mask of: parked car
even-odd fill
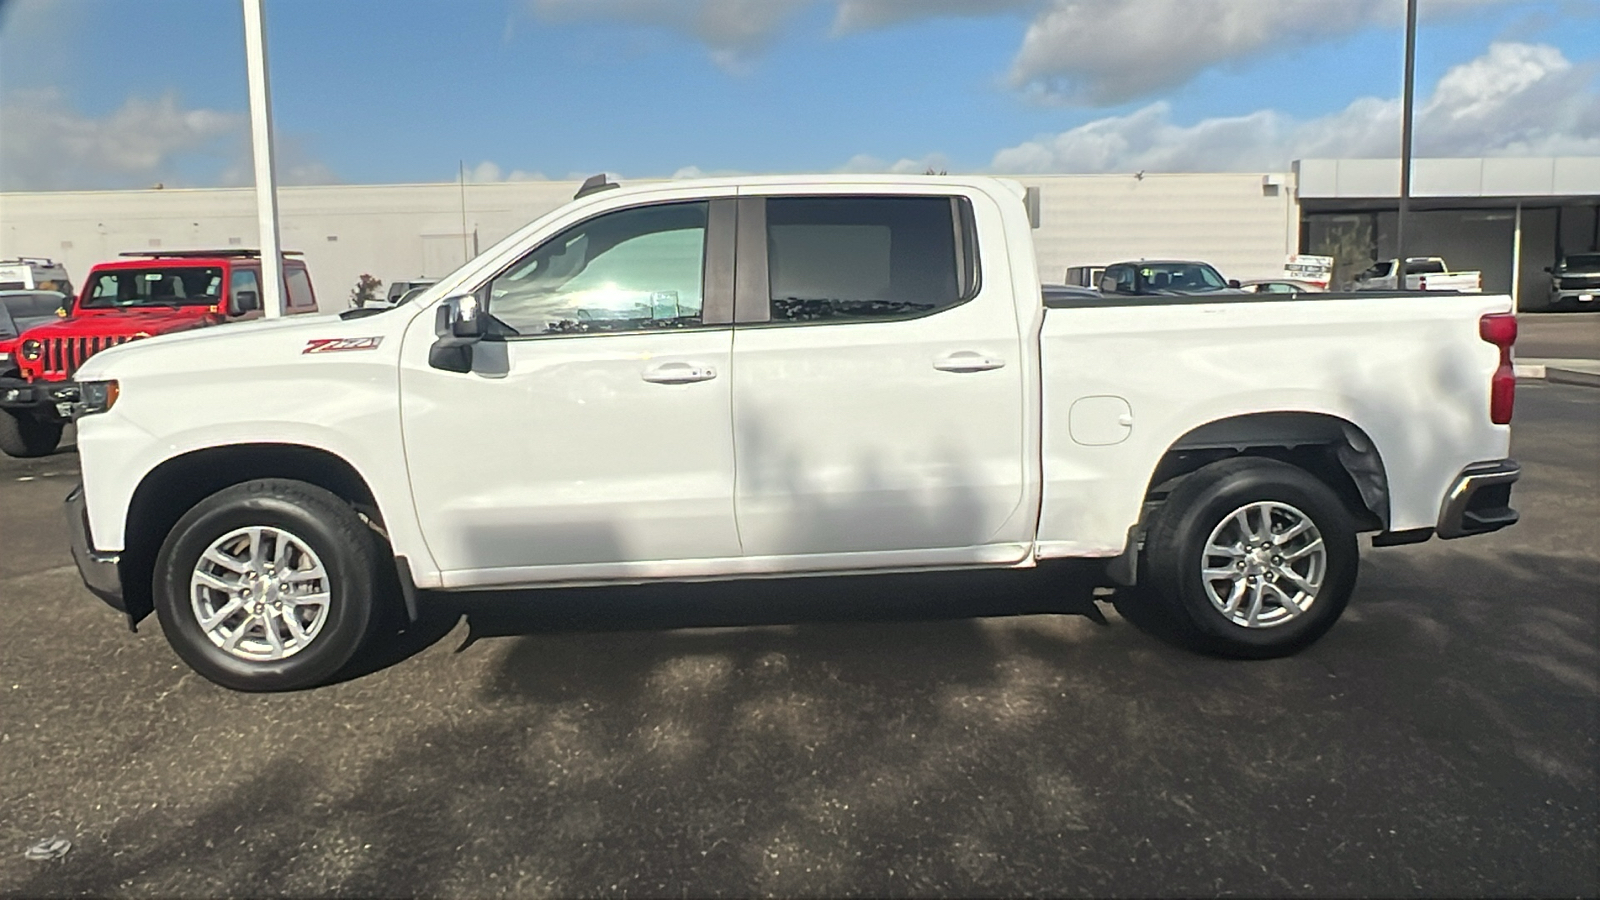
[[[1252,293],[1277,293],[1286,294],[1309,293],[1324,293],[1327,289],[1323,286],[1309,282],[1289,279],[1261,279],[1259,280],[1245,280],[1239,283],[1242,290]]]
[[[1097,289],[1106,266],[1074,266],[1067,269],[1064,281],[1065,285]]]
[[[1552,275],[1548,306],[1551,309],[1600,309],[1600,252],[1567,254],[1556,266],[1544,269]]]
[[[1062,309],[1044,304],[1023,187],[994,178],[873,175],[669,182],[592,193],[517,231],[450,276],[429,297],[392,310],[201,332],[110,348],[83,363],[79,447],[84,484],[66,502],[75,558],[89,588],[137,623],[153,609],[177,655],[206,677],[237,690],[289,690],[329,679],[366,640],[380,601],[402,597],[410,615],[439,591],[1040,565],[1055,559],[1131,595],[1195,648],[1240,658],[1284,655],[1309,645],[1335,623],[1355,586],[1360,531],[1384,545],[1489,532],[1516,522],[1509,491],[1520,470],[1508,459],[1516,320],[1508,296],[1260,298],[1218,289],[1201,296],[1110,296]]]
[[[1441,257],[1412,257],[1407,259],[1405,290],[1428,291],[1450,291],[1462,293],[1482,293],[1482,276],[1480,271],[1452,272]],[[1356,291],[1398,291],[1396,275],[1397,259],[1379,262],[1356,278]]]
[[[36,290],[55,291],[68,295],[74,294],[74,288],[63,265],[47,258],[21,257],[9,260],[0,260],[0,291],[31,291]]]
[[[173,251],[123,254],[121,259],[96,265],[90,272],[81,295],[73,301],[68,317],[23,330],[15,342],[15,374],[0,378],[0,451],[21,458],[53,453],[82,396],[74,374],[94,354],[123,343],[261,316],[259,252],[238,249],[224,251]],[[316,300],[308,273],[302,260],[290,256],[284,262],[288,314],[316,313]]]
[[[1094,288],[1071,285],[1065,285],[1045,284],[1040,287],[1046,305],[1057,304],[1065,305],[1070,303],[1103,299],[1103,294]]]
[[[1141,260],[1136,262],[1124,262],[1107,266],[1101,277],[1099,287],[1103,294],[1154,296],[1239,293],[1240,282],[1224,279],[1215,268],[1205,262],[1176,260]]]
[[[399,281],[391,283],[386,295],[385,302],[387,306],[395,306],[405,301],[408,296],[414,296],[416,292],[427,289],[437,283],[437,280],[425,280]]]
[[[15,358],[16,346],[21,333],[37,325],[47,323],[65,315],[65,310],[69,300],[64,294],[54,291],[20,290],[0,290],[0,377],[16,375],[17,369]]]

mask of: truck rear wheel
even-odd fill
[[[1235,458],[1208,465],[1183,479],[1152,517],[1141,560],[1140,593],[1163,608],[1171,630],[1182,642],[1204,652],[1239,658],[1269,658],[1294,654],[1319,639],[1339,618],[1354,588],[1360,555],[1352,516],[1332,489],[1302,469],[1267,458]]]
[[[373,597],[378,575],[375,537],[346,502],[322,488],[294,480],[263,479],[229,487],[202,501],[177,521],[158,554],[154,576],[154,606],[166,637],[180,657],[203,676],[225,687],[243,691],[283,691],[315,686],[333,676],[351,659],[367,635],[373,616]]]
[[[29,458],[47,455],[55,451],[59,444],[64,427],[62,422],[42,419],[25,413],[13,413],[7,410],[0,410],[0,450],[12,457]]]

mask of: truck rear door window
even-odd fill
[[[766,202],[770,313],[772,323],[850,321],[914,317],[934,313],[962,303],[976,294],[977,274],[970,209],[963,198],[917,197],[776,197]]]
[[[288,302],[288,306],[295,309],[313,309],[316,305],[309,278],[306,270],[299,268],[291,268],[285,267],[285,280]]]

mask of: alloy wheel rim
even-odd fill
[[[1313,605],[1327,573],[1327,549],[1319,530],[1309,516],[1290,504],[1274,501],[1257,501],[1240,507],[1223,518],[1206,539],[1201,558],[1201,578],[1208,598],[1215,609],[1235,625],[1252,629],[1278,627],[1297,619]]]
[[[216,647],[241,660],[260,662],[280,660],[300,652],[315,640],[326,625],[331,598],[330,578],[321,560],[305,541],[287,530],[269,526],[249,526],[228,532],[211,543],[195,563],[190,585],[191,607],[202,632]]]

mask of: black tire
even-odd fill
[[[1341,499],[1324,483],[1300,468],[1267,458],[1233,458],[1208,465],[1184,478],[1152,516],[1141,557],[1138,594],[1140,601],[1159,607],[1167,635],[1200,652],[1235,658],[1263,659],[1291,655],[1314,643],[1333,626],[1345,608],[1356,583],[1360,557],[1353,518]],[[1304,514],[1321,534],[1327,564],[1314,598],[1303,611],[1272,627],[1249,627],[1236,623],[1212,602],[1201,574],[1204,548],[1213,531],[1241,507],[1267,500],[1287,505]]]
[[[327,681],[348,662],[364,642],[374,619],[374,591],[379,582],[377,539],[348,504],[326,489],[295,480],[261,479],[229,487],[201,501],[178,521],[161,546],[156,562],[153,585],[155,610],[166,638],[178,655],[201,675],[222,686],[241,691],[286,691],[311,687]],[[320,630],[298,651],[275,660],[250,660],[230,653],[211,640],[202,628],[190,598],[190,581],[201,556],[211,545],[234,530],[253,526],[266,526],[290,533],[319,557],[327,574],[328,609]]]
[[[59,445],[64,426],[63,422],[45,419],[24,413],[15,413],[0,409],[0,450],[12,457],[29,458],[44,456],[54,452]]]

